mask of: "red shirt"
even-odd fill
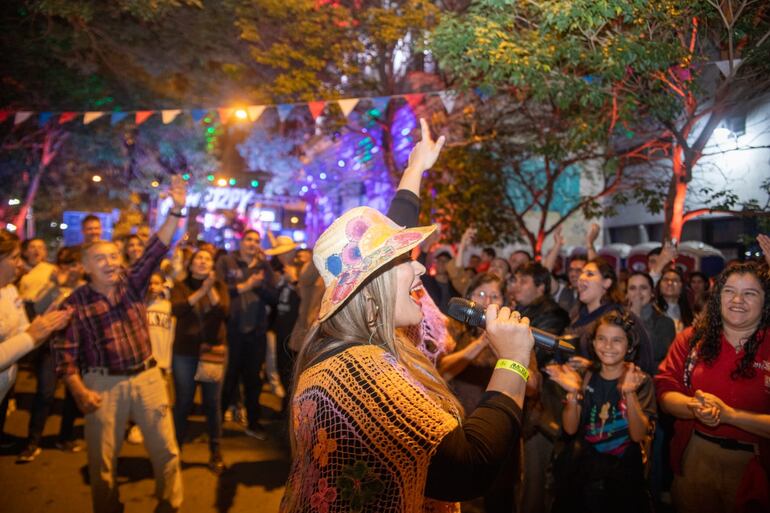
[[[665,360],[660,364],[659,374],[654,377],[659,401],[665,393],[673,390],[692,397],[697,389],[715,395],[731,407],[757,413],[770,413],[770,332],[766,333],[754,359],[755,374],[753,378],[732,380],[730,375],[744,355],[743,349],[738,354],[723,336],[721,341],[722,345],[719,355],[712,365],[708,365],[703,362],[696,363],[691,376],[691,388],[686,388],[684,384],[684,368],[686,359],[690,352],[690,341],[693,334],[693,328],[687,328],[678,335],[672,344]],[[752,443],[760,442],[761,437],[731,425],[724,424],[711,428],[695,420],[685,421],[677,419],[675,436],[672,446],[672,460],[678,468],[683,453],[693,429],[710,435]]]

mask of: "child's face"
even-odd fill
[[[164,283],[160,276],[154,275],[151,278],[149,286],[149,290],[152,295],[159,295],[163,293]]]
[[[595,352],[601,363],[608,366],[617,364],[623,362],[628,352],[628,339],[624,330],[619,326],[608,324],[601,324],[598,328],[593,343]]]

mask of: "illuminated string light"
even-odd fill
[[[102,177],[99,175],[93,175],[92,177],[92,181],[96,183],[98,183],[102,181]]]

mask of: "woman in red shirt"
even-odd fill
[[[672,464],[676,473],[672,489],[673,497],[677,512],[769,511],[767,461],[770,454],[770,367],[770,279],[766,269],[753,262],[732,264],[719,277],[701,318],[677,336],[655,379],[659,402],[664,409],[677,418],[672,446]]]

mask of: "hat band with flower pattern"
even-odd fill
[[[326,287],[319,314],[319,320],[325,320],[339,308],[368,277],[388,263],[416,246],[436,230],[435,226],[408,228],[401,227],[378,211],[369,207],[357,207],[346,212],[331,225],[319,238],[315,246],[313,260],[325,283]]]

